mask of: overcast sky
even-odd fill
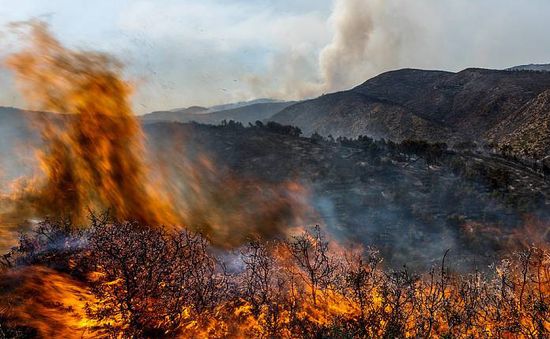
[[[524,63],[550,63],[550,0],[283,0],[276,1],[260,0],[100,0],[88,1],[66,0],[0,0],[0,24],[4,33],[0,49],[1,57],[18,45],[5,36],[5,25],[12,21],[40,18],[49,23],[54,34],[64,43],[73,47],[106,51],[123,60],[127,66],[127,76],[137,83],[138,90],[134,98],[134,105],[137,113],[195,105],[209,105],[268,96],[294,99],[352,87],[383,71],[406,67],[415,67],[456,71],[468,67],[502,68]],[[0,105],[21,106],[8,71],[0,70]]]

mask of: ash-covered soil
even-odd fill
[[[472,151],[450,151],[439,145],[433,146],[427,151],[417,144],[406,145],[368,139],[356,140],[331,140],[276,133],[264,126],[244,128],[239,125],[218,126],[172,123],[153,123],[144,125],[150,150],[159,154],[169,154],[177,147],[184,147],[188,156],[208,154],[222,173],[226,172],[239,177],[273,183],[291,180],[298,181],[310,189],[310,202],[320,214],[318,221],[327,225],[333,236],[341,240],[375,246],[382,250],[386,261],[391,265],[423,265],[439,261],[447,249],[451,249],[451,256],[457,268],[482,267],[498,258],[501,251],[535,242],[549,242],[547,222],[550,216],[550,185],[541,168],[526,165],[499,155]]]

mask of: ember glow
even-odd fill
[[[252,242],[240,248],[238,257],[242,265],[238,270],[228,271],[223,254],[214,254],[207,239],[186,231],[175,233],[134,223],[110,221],[106,216],[94,216],[85,236],[87,245],[84,249],[73,246],[82,240],[83,234],[63,222],[49,221],[41,224],[36,235],[22,240],[20,247],[4,260],[10,266],[34,263],[31,267],[10,270],[4,277],[0,299],[5,306],[0,312],[7,333],[35,333],[42,337],[120,337],[170,337],[193,338],[307,337],[313,334],[325,337],[348,335],[354,337],[535,337],[550,330],[548,311],[550,287],[550,254],[547,249],[531,248],[498,264],[488,271],[461,275],[450,271],[444,258],[440,265],[423,274],[414,274],[406,268],[397,271],[384,269],[382,260],[375,250],[344,250],[330,242],[318,228],[307,230],[287,240]],[[68,274],[37,266],[37,262],[55,266]],[[53,241],[59,244],[54,252],[47,250]]]
[[[98,322],[89,318],[86,313],[86,305],[95,305],[97,301],[84,285],[68,276],[44,267],[35,266],[9,272],[3,276],[2,285],[2,307],[0,312],[3,319],[8,321],[15,327],[28,327],[30,332],[25,334],[30,336],[39,335],[43,337],[52,337],[61,336],[68,338],[93,337],[97,335],[92,329]],[[9,337],[9,333],[2,333]]]

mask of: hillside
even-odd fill
[[[293,180],[308,188],[311,203],[320,215],[308,221],[325,223],[334,235],[340,239],[358,241],[364,245],[374,245],[381,249],[389,264],[423,265],[439,258],[450,247],[456,263],[468,264],[492,261],[502,248],[514,241],[513,235],[524,226],[526,214],[548,219],[547,207],[550,203],[550,185],[542,174],[520,164],[495,155],[441,151],[415,153],[414,147],[364,139],[356,141],[345,140],[333,142],[274,133],[265,127],[230,127],[172,123],[154,123],[145,126],[152,154],[172,154],[179,146],[169,140],[183,140],[187,154],[206,156],[214,161],[217,173],[233,173],[235,177],[265,183],[278,183]],[[223,191],[227,181],[222,178],[214,189]],[[178,157],[170,156],[171,161],[177,161]],[[424,248],[421,253],[413,249]]]
[[[271,120],[279,123],[297,126],[301,128],[305,135],[309,135],[315,132],[325,135],[352,137],[356,137],[360,135],[367,135],[377,138],[389,138],[393,140],[401,140],[409,138],[421,139],[425,136],[430,136],[430,140],[442,140],[452,133],[450,128],[435,121],[431,121],[411,112],[401,105],[383,99],[373,98],[354,91],[342,92],[324,95],[314,100],[296,104],[275,115]]]
[[[412,139],[453,142],[461,140],[492,141],[499,143],[509,137],[497,126],[504,120],[511,119],[528,103],[550,87],[550,73],[522,71],[515,72],[479,69],[467,69],[457,73],[408,69],[404,69],[381,74],[350,90],[327,95],[290,106],[274,116],[271,120],[284,124],[298,125],[306,135],[316,131],[325,135],[355,137],[363,134],[395,140]],[[547,143],[542,138],[534,144]]]
[[[550,72],[550,64],[528,64],[526,65],[522,65],[511,67],[506,70],[510,71],[529,71],[546,72]]]
[[[244,128],[238,125],[216,126],[162,122],[144,124],[145,135],[151,163],[159,163],[175,167],[180,174],[172,180],[185,182],[184,159],[192,164],[200,162],[198,157],[211,159],[215,173],[207,187],[216,199],[222,199],[233,190],[227,175],[240,181],[274,184],[293,181],[307,188],[311,206],[318,212],[307,222],[313,224],[320,222],[326,224],[336,236],[380,247],[390,264],[422,265],[440,257],[447,248],[452,248],[458,263],[470,263],[473,254],[478,262],[492,261],[499,251],[525,223],[525,215],[537,216],[545,220],[549,218],[550,186],[541,169],[535,169],[496,155],[449,151],[437,147],[420,144],[397,144],[369,139],[332,141],[306,138],[272,132],[267,126]],[[31,171],[27,161],[32,160],[34,152],[30,145],[39,143],[38,134],[27,127],[22,111],[5,109],[0,116],[3,128],[11,133],[0,133],[1,166],[7,179],[14,179]],[[423,253],[412,249],[419,246],[424,249]],[[192,175],[205,175],[203,170]]]
[[[515,113],[507,117],[488,133],[488,139],[497,143],[501,149],[507,152],[524,157],[540,159],[550,155],[550,89],[543,92],[527,103]]]

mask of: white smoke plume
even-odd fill
[[[509,0],[488,0],[484,1],[466,0],[417,0],[413,1],[395,0],[334,0],[331,14],[327,23],[331,34],[327,43],[308,50],[298,48],[279,52],[274,56],[267,74],[248,78],[252,96],[271,96],[282,99],[300,99],[351,88],[383,72],[406,67],[458,71],[468,67],[503,68],[521,64],[550,62],[548,45],[539,42],[549,40],[543,28],[548,20],[544,18],[541,1],[536,5]]]
[[[296,49],[279,53],[273,59],[270,65],[268,74],[260,76],[254,74],[245,78],[247,82],[256,96],[286,99],[291,98],[296,99],[315,96],[327,92],[349,88],[358,82],[376,74],[377,70],[390,68],[396,64],[396,56],[392,53],[396,48],[399,41],[397,32],[385,29],[385,12],[388,7],[385,0],[335,0],[333,10],[328,22],[333,33],[331,41],[314,58],[307,54],[312,52]],[[317,74],[316,79],[308,79],[312,73]]]
[[[328,91],[345,88],[358,77],[363,77],[368,75],[368,70],[369,58],[368,51],[372,38],[375,27],[375,16],[379,12],[383,5],[383,1],[379,0],[339,0],[335,2],[335,6],[330,20],[334,28],[334,35],[331,43],[324,48],[320,54],[319,61],[319,65],[323,83],[321,88]]]

